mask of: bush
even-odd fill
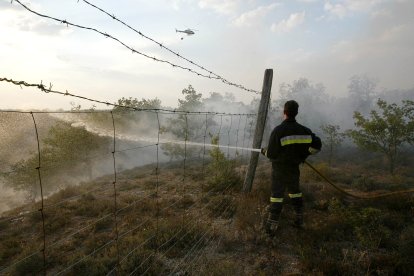
[[[354,227],[354,233],[356,234],[359,241],[362,245],[367,247],[371,249],[375,249],[380,247],[381,243],[383,243],[384,239],[388,239],[391,235],[391,231],[386,227],[383,224],[384,213],[381,210],[373,208],[364,208],[359,212],[355,212],[351,219],[353,223]]]
[[[210,176],[207,181],[207,185],[204,187],[206,191],[219,192],[225,191],[231,189],[235,189],[240,190],[242,185],[242,181],[239,175],[235,169],[235,160],[228,160],[219,148],[214,148],[210,151],[210,155],[212,159],[211,163],[208,166],[208,171]],[[212,137],[212,144],[218,145],[219,139],[216,137]]]

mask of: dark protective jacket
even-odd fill
[[[284,164],[298,164],[305,161],[306,158],[311,154],[320,150],[322,146],[321,140],[308,128],[296,122],[296,120],[288,118],[279,125],[275,127],[271,134],[267,150],[265,155],[273,162]]]

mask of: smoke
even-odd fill
[[[4,185],[4,183],[0,182],[0,214],[4,212],[15,208],[21,205],[26,199],[26,193],[22,191],[16,191],[13,189]]]
[[[247,156],[252,151],[251,147],[257,116],[235,115],[189,114],[185,117],[181,114],[171,114],[137,111],[113,112],[113,120],[109,111],[103,112],[76,114],[35,114],[41,145],[52,127],[61,121],[69,123],[73,128],[82,128],[95,135],[112,141],[114,135],[113,122],[115,126],[116,170],[120,171],[158,162],[168,162],[174,159],[181,161],[184,155],[170,155],[171,145],[180,149],[187,148],[187,159],[195,159],[207,154],[210,148],[218,147],[231,158]],[[300,105],[297,121],[310,128],[320,137],[324,138],[320,127],[324,124],[339,125],[341,133],[354,127],[353,111],[359,111],[366,115],[373,109],[378,97],[397,104],[406,99],[414,100],[414,89],[385,91],[378,89],[379,85],[358,85],[374,81],[366,76],[356,76],[352,92],[346,97],[339,98],[331,97],[322,84],[315,84],[306,79],[300,79],[289,84],[282,84],[279,88],[273,87],[273,99],[270,106],[262,146],[266,148],[271,130],[282,121],[283,104],[287,100],[295,99]],[[0,172],[4,173],[14,164],[31,156],[37,152],[36,138],[31,114],[1,113],[0,120]],[[90,155],[90,162],[77,164],[73,167],[82,173],[75,175],[62,171],[52,181],[57,184],[47,192],[52,193],[69,185],[78,185],[100,176],[113,173],[112,142],[108,147]],[[230,94],[222,95],[212,92],[207,98],[201,98],[201,108],[193,111],[213,111],[240,114],[257,113],[259,98],[253,98],[250,104],[235,101],[235,97]],[[7,210],[15,207],[27,200],[27,193],[13,189],[3,181],[0,185],[1,197],[0,210]],[[219,137],[219,145],[210,145],[213,137]],[[364,87],[370,87],[371,91],[363,91]],[[347,146],[353,146],[350,140]],[[88,165],[89,171],[84,170]]]

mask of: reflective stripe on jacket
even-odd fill
[[[286,164],[298,164],[302,162],[315,150],[320,150],[322,146],[321,140],[308,128],[297,123],[295,119],[285,119],[280,125],[276,126],[272,132],[269,140],[269,144],[267,149],[266,156],[271,159],[272,162],[278,162]]]

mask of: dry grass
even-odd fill
[[[118,251],[121,261],[119,274],[127,274],[135,270],[137,274],[163,275],[173,272],[192,275],[259,275],[290,274],[339,275],[380,274],[413,275],[414,269],[410,256],[414,256],[414,226],[412,219],[414,212],[413,197],[386,198],[379,202],[351,202],[337,197],[306,167],[302,167],[302,187],[305,197],[305,230],[299,230],[291,226],[293,211],[289,205],[285,206],[279,230],[275,239],[269,239],[263,233],[261,226],[270,193],[270,163],[259,163],[252,192],[246,196],[233,189],[211,192],[202,189],[207,182],[200,173],[201,167],[192,168],[195,172],[187,172],[185,184],[183,180],[183,169],[178,167],[162,168],[158,181],[150,166],[127,171],[119,174],[117,205],[117,220],[115,224],[112,180],[113,176],[102,177],[81,187],[70,187],[52,196],[45,201],[45,205],[58,204],[45,210],[46,250],[48,273],[54,274],[77,261],[85,258],[69,270],[71,274],[90,275],[103,275],[115,267]],[[13,219],[0,222],[0,268],[23,258],[42,248],[43,239],[42,222],[40,211]],[[43,267],[43,254],[36,254],[30,258],[19,263],[6,272],[11,275],[40,274]],[[363,170],[350,167],[343,171],[320,164],[318,168],[335,179],[342,179],[340,185],[351,185],[355,176],[364,175]],[[382,175],[365,175],[377,183],[406,183],[408,178],[392,178]],[[117,252],[115,225],[120,235]],[[106,247],[88,257],[84,258],[109,242]],[[28,205],[14,212],[33,207]],[[9,211],[9,216],[18,215]]]

